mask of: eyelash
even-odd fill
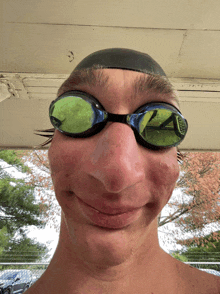
[[[34,134],[35,132],[35,136],[36,135],[48,138],[46,141],[35,147],[38,148],[45,147],[47,145],[52,142],[53,137],[55,132],[55,128],[50,128],[52,129],[39,130],[35,130]]]

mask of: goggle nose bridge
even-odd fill
[[[118,114],[108,113],[107,121],[113,122],[117,122],[121,123],[128,124],[127,119],[128,114],[122,115]]]

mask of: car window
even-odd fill
[[[11,279],[15,279],[15,278],[17,275],[17,273],[10,272],[7,272],[3,273],[0,277],[0,279],[11,280]]]
[[[21,274],[19,272],[16,277],[17,278],[21,278]]]

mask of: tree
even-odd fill
[[[190,245],[185,247],[181,249],[183,250],[175,251],[173,254],[174,257],[178,256],[183,260],[191,262],[220,262],[220,243],[218,240],[220,235],[220,231],[217,231],[207,235],[203,238],[202,242],[198,242],[198,240],[193,240],[195,241],[190,240]],[[216,264],[204,264],[199,266],[202,268],[207,268],[211,269],[220,270],[220,265]]]
[[[171,200],[169,204],[171,211],[169,215],[160,220],[160,227],[171,222],[175,223],[176,227],[180,228],[183,233],[192,233],[193,237],[185,240],[177,239],[179,244],[188,245],[196,240],[196,242],[203,242],[203,237],[207,234],[203,231],[208,228],[210,230],[214,232],[219,227],[220,213],[220,208],[219,204],[220,198],[220,153],[211,153],[207,152],[203,153],[196,152],[194,153],[185,153],[184,158],[180,165],[181,167],[181,174],[178,182],[177,183],[177,189],[181,190],[181,195]],[[220,239],[219,234],[216,238]]]
[[[19,158],[17,152],[10,150],[0,150],[0,157],[1,161],[0,170],[0,259],[5,261],[15,261],[12,257],[14,253],[19,254],[26,246],[26,250],[32,251],[37,249],[41,254],[42,258],[46,254],[47,250],[45,245],[35,242],[27,237],[28,227],[35,226],[42,229],[45,225],[44,216],[47,207],[41,203],[37,203],[35,199],[35,188],[24,180],[26,179],[17,179],[11,176],[8,170],[8,166],[3,167],[7,161],[11,168],[12,166],[16,167],[16,170],[22,172],[29,172],[29,169],[22,162]],[[33,256],[32,261],[37,260],[40,258],[39,256]]]
[[[25,151],[20,154],[21,159],[24,164],[28,164],[30,171],[30,184],[35,187],[35,191],[39,200],[41,201],[41,203],[46,205],[48,209],[46,210],[45,220],[50,226],[54,228],[58,231],[59,230],[61,209],[55,197],[53,185],[50,173],[48,158],[46,150],[35,150],[33,151]]]
[[[24,238],[12,240],[8,240],[8,241],[2,252],[1,257],[1,261],[4,262],[28,262],[45,261],[49,257],[48,254],[47,244],[42,244],[31,239],[26,237],[24,237]]]

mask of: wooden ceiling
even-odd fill
[[[216,0],[137,0],[133,1],[129,0],[92,0],[65,0],[61,1],[41,0],[1,0],[0,7],[0,34],[1,38],[0,47],[0,148],[31,148],[43,141],[32,133],[36,129],[47,128],[51,127],[48,117],[48,108],[50,103],[56,96],[57,89],[80,60],[94,51],[106,48],[117,47],[129,48],[145,52],[152,56],[162,67],[179,93],[181,110],[189,123],[189,131],[185,140],[180,146],[182,150],[220,150],[220,11],[220,2]]]

